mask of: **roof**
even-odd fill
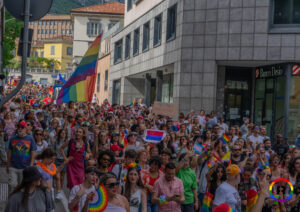
[[[109,3],[96,5],[85,7],[74,9],[71,10],[71,12],[88,13],[98,13],[111,14],[115,14],[124,15],[125,11],[125,5],[121,3],[117,2],[111,2]]]
[[[39,20],[69,20],[71,19],[70,15],[54,15],[48,14],[46,15]]]

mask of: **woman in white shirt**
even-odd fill
[[[141,169],[139,165],[135,163],[132,163],[128,165],[130,167],[127,173],[127,177],[125,187],[125,197],[128,199],[130,207],[130,212],[140,212],[138,211],[146,212],[147,210],[147,198],[145,190],[144,191],[143,186],[140,175],[140,169]]]

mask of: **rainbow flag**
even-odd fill
[[[253,189],[251,189],[246,192],[247,201],[246,212],[251,212],[251,210],[256,203],[258,196],[257,192]]]
[[[126,132],[122,132],[121,135],[121,137],[120,144],[123,145],[123,148],[127,148],[126,147],[128,143],[127,138],[127,132],[126,134],[127,130]]]
[[[91,102],[93,95],[95,87],[96,73],[96,69],[101,38],[102,34],[100,34],[94,41],[89,48],[83,57],[79,65],[69,79],[63,86],[58,95],[57,102],[58,106],[60,104],[67,103],[71,101],[76,102]]]
[[[205,194],[202,205],[202,210],[200,211],[205,212],[209,212],[209,210],[213,197],[213,195],[212,194],[207,192],[206,194],[205,192]]]
[[[223,143],[224,144],[228,143],[230,139],[225,133],[220,139]]]
[[[166,135],[166,132],[161,130],[154,130],[146,129],[144,136],[144,138],[145,142],[154,143],[158,143],[162,141]]]

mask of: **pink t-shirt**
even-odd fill
[[[175,177],[174,178],[171,182],[166,181],[164,176],[162,177],[161,177],[155,182],[154,186],[153,193],[156,193],[159,198],[162,194],[163,195],[166,197],[172,196],[175,194],[180,194],[184,192],[184,189],[182,181],[179,178]],[[161,205],[159,205],[159,211],[162,212],[181,212],[181,205],[174,201],[172,201],[167,204]]]

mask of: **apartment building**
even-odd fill
[[[109,92],[113,103],[128,104],[136,97],[142,97],[149,106],[154,100],[178,103],[180,111],[187,113],[193,108],[197,112],[203,108],[207,112],[214,110],[230,124],[241,124],[244,117],[248,117],[256,124],[266,126],[268,134],[272,138],[279,133],[289,140],[294,140],[297,134],[297,126],[300,122],[300,32],[299,28],[300,18],[299,11],[300,3],[292,0],[280,1],[268,0],[152,0],[126,0],[125,25],[123,29],[112,37],[112,44]]]

